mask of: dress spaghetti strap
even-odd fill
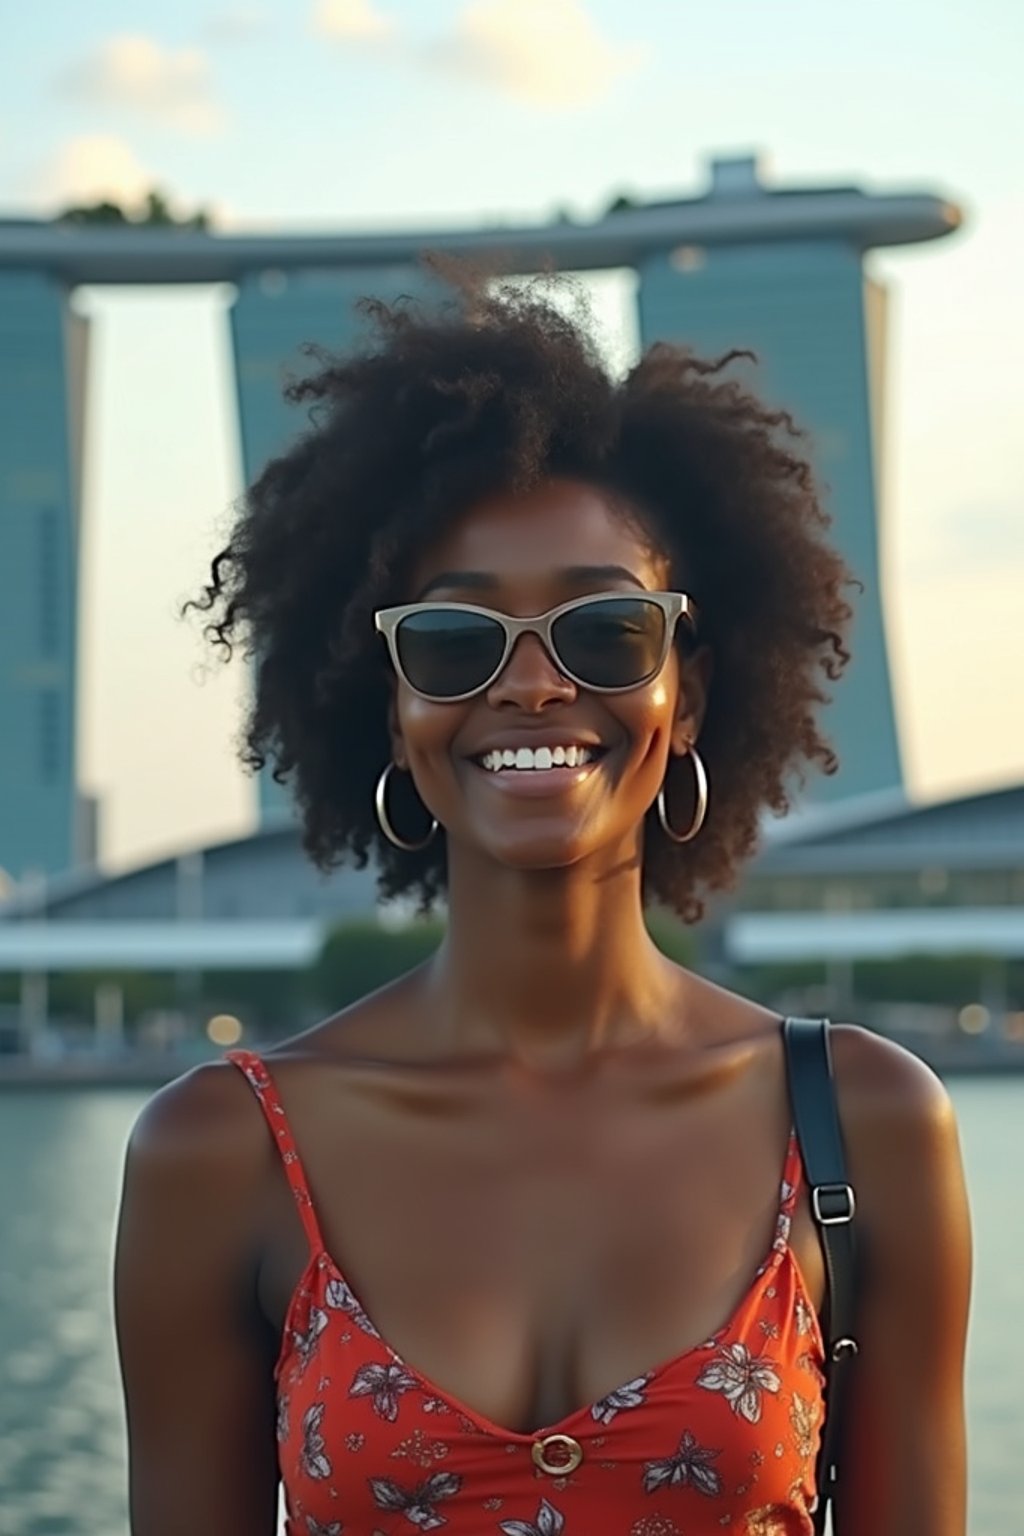
[[[800,1186],[803,1179],[803,1167],[799,1143],[795,1127],[791,1127],[786,1155],[781,1194],[780,1215],[792,1216]]]
[[[252,1088],[266,1119],[282,1162],[313,1256],[319,1256],[325,1252],[323,1240],[304,1169],[296,1147],[293,1135],[276,1087],[262,1058],[254,1052],[242,1049],[225,1052],[225,1058],[240,1070]]]
[[[803,1176],[802,1160],[796,1130],[792,1126],[788,1140],[773,1247],[774,1262],[781,1262],[782,1256],[788,1250],[792,1226],[792,1218]]]

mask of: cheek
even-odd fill
[[[443,705],[429,702],[400,687],[396,697],[395,710],[398,729],[407,759],[412,764],[440,753],[449,755],[453,738],[464,722],[467,709],[466,705]]]
[[[678,694],[678,685],[675,678],[662,675],[646,687],[633,694],[621,696],[619,714],[626,732],[632,737],[638,747],[643,747],[644,743],[655,744],[652,739],[670,735],[674,721]]]
[[[666,678],[658,677],[648,691],[650,713],[662,716],[670,716],[672,703],[677,688],[673,681],[671,688]]]

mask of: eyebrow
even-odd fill
[[[568,585],[576,585],[589,581],[626,581],[642,590],[646,590],[642,581],[632,572],[623,566],[613,565],[584,565],[562,568],[552,574]],[[487,591],[496,589],[500,584],[499,578],[493,573],[468,570],[442,572],[430,580],[414,600],[423,601],[429,593],[439,588],[459,588]]]

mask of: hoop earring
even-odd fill
[[[692,821],[685,833],[681,834],[675,831],[669,824],[665,801],[665,781],[661,784],[656,801],[657,816],[662,829],[667,837],[676,844],[685,844],[697,836],[706,818],[708,802],[708,782],[705,767],[694,746],[690,743],[687,755],[692,759],[696,786],[696,805]]]
[[[377,818],[383,834],[395,846],[406,851],[419,851],[426,848],[432,841],[438,830],[439,824],[436,818],[431,817],[431,825],[425,837],[418,841],[409,841],[399,836],[393,826],[387,811],[385,799],[388,778],[396,765],[393,761],[385,766],[376,783],[374,801]]]

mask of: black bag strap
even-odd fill
[[[840,1126],[836,1104],[828,1020],[785,1018],[783,1027],[788,1083],[794,1123],[809,1187],[811,1207],[823,1247],[827,1284],[823,1334],[825,1345],[825,1420],[816,1470],[817,1503],[813,1514],[816,1536],[824,1531],[827,1508],[835,1493],[839,1472],[842,1410],[850,1363],[859,1351],[854,1332],[857,1276],[854,1225],[855,1193],[848,1181]]]

